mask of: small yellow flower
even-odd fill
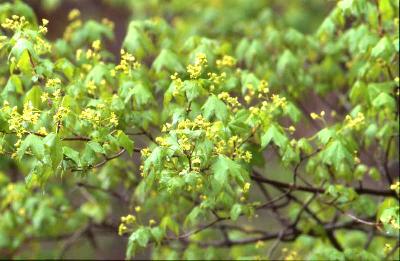
[[[92,48],[96,51],[100,50],[101,46],[101,41],[99,40],[97,40],[92,43]]]
[[[246,182],[243,188],[243,193],[247,193],[249,190],[251,186],[252,185],[248,182]]]
[[[310,117],[314,120],[320,117],[319,116],[319,115],[313,112],[310,114]]]
[[[236,62],[236,59],[234,57],[227,55],[225,55],[221,58],[223,59],[218,59],[216,62],[216,64],[218,68],[225,67],[231,67],[235,66]]]
[[[38,133],[45,136],[49,134],[48,133],[45,127],[40,127],[40,129],[36,132]]]
[[[127,228],[124,224],[120,224],[118,228],[118,235],[121,236],[126,232],[127,232]]]
[[[78,9],[74,9],[70,11],[68,15],[68,20],[71,21],[79,17],[80,15],[80,11]]]
[[[41,100],[43,103],[49,100],[49,94],[47,92],[43,92],[40,98],[41,98]]]

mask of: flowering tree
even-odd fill
[[[20,1],[0,3],[0,236],[0,258],[45,256],[43,241],[57,242],[51,256],[61,257],[81,239],[87,239],[96,248],[99,235],[107,232],[124,239],[128,260],[150,249],[148,258],[199,259],[322,259],[353,260],[398,259],[399,213],[398,148],[399,126],[399,2],[392,0],[345,0],[333,3],[326,17],[309,32],[300,28],[293,28],[273,10],[298,8],[296,1],[281,7],[276,0],[265,6],[264,1],[215,1],[195,3],[196,8],[183,1],[109,1],[148,16],[130,21],[119,55],[115,57],[105,46],[114,39],[114,30],[118,25],[107,19],[85,20],[76,8],[68,14],[68,24],[61,37],[51,41],[46,38],[50,21],[36,18],[32,8]],[[313,24],[312,11],[308,10],[307,23]]]

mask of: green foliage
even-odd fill
[[[126,258],[130,259],[144,253],[155,259],[284,259],[375,260],[399,258],[397,251],[400,225],[398,168],[399,110],[399,2],[391,0],[344,0],[328,3],[312,0],[307,7],[300,1],[244,1],[240,0],[202,1],[103,1],[110,8],[118,6],[133,12],[134,20],[130,21],[119,52],[115,55],[106,47],[115,40],[114,28],[120,26],[107,19],[85,19],[77,9],[70,12],[67,27],[53,41],[46,37],[49,21],[37,19],[31,7],[21,1],[0,3],[0,258],[31,258],[44,256],[43,240],[67,239],[66,245],[83,236],[93,238],[94,228],[108,229],[126,239]],[[58,244],[50,257],[62,257],[68,247]],[[54,10],[62,1],[41,1],[46,10]],[[28,253],[33,243],[37,244],[38,253]],[[122,215],[121,222],[115,222],[115,215]]]

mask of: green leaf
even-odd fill
[[[186,92],[186,96],[189,102],[192,101],[198,97],[203,93],[205,92],[204,90],[197,81],[191,80],[185,80],[183,84],[185,92]]]
[[[293,73],[296,72],[298,65],[298,60],[290,50],[285,50],[284,52],[279,59],[277,65],[277,70],[278,74],[283,75],[289,72]]]
[[[62,149],[63,149],[63,154],[68,158],[75,162],[75,163],[79,165],[80,163],[80,156],[79,152],[69,147],[64,146]]]
[[[282,148],[284,146],[285,146],[288,141],[288,138],[281,132],[279,127],[274,124],[273,123],[263,135],[262,134],[261,141],[261,146],[262,150],[264,148],[272,141],[278,146]]]
[[[285,114],[289,116],[293,122],[299,122],[301,118],[302,114],[300,110],[291,102],[288,102],[284,109]]]
[[[91,148],[94,152],[104,154],[106,153],[103,147],[97,142],[93,141],[89,141],[87,144],[87,146]]]
[[[178,56],[170,50],[168,49],[162,49],[158,56],[157,57],[154,61],[152,65],[156,72],[159,72],[164,68],[168,69],[171,72],[180,72],[184,71],[184,68],[180,62]]]
[[[395,53],[395,49],[393,44],[389,39],[389,38],[385,36],[386,37],[381,38],[381,39],[371,51],[371,56],[375,58],[380,58],[386,60],[390,59],[391,56]]]
[[[236,221],[240,215],[242,211],[242,207],[241,205],[236,203],[236,204],[233,205],[230,212],[230,218],[234,221]]]
[[[161,242],[165,235],[164,231],[159,227],[153,227],[152,229],[151,227],[151,232],[152,236],[157,243],[161,243]]]
[[[122,147],[126,149],[129,155],[132,155],[134,146],[134,144],[133,140],[130,139],[128,135],[126,135],[123,131],[119,130],[116,136],[117,136],[117,140],[120,147]]]
[[[66,77],[71,81],[73,79],[74,73],[74,67],[72,63],[67,59],[65,58],[64,58],[57,60],[57,62],[55,64],[56,69],[57,69],[63,72]],[[97,82],[96,82],[97,84],[99,83]]]
[[[134,86],[131,91],[132,96],[133,95],[135,103],[140,107],[149,103],[153,101],[154,99],[153,95],[152,94],[149,90],[143,83],[139,82],[135,82],[134,85]]]
[[[167,228],[171,230],[175,235],[179,235],[179,224],[174,221],[171,217],[172,216],[164,216],[161,222],[160,221],[160,226],[165,232]]]
[[[396,106],[396,102],[394,98],[390,95],[386,93],[382,92],[372,101],[372,105],[377,108],[385,106],[393,110],[394,110]]]
[[[40,87],[36,86],[33,86],[26,94],[24,100],[24,104],[30,102],[35,109],[40,109],[42,104],[41,99],[42,92]]]
[[[325,145],[326,144],[330,141],[330,139],[334,137],[335,135],[335,131],[333,129],[325,128],[323,129],[317,133],[317,136],[320,142]]]
[[[25,49],[20,56],[17,63],[17,67],[25,74],[32,74],[33,68],[31,61],[31,58],[28,50],[26,49]]]
[[[217,159],[213,164],[211,168],[214,174],[213,177],[214,182],[213,183],[216,190],[220,190],[224,186],[229,183],[229,178],[234,178],[239,185],[244,185],[245,180],[247,177],[247,173],[245,169],[238,163],[223,155],[219,155]]]
[[[211,117],[215,115],[218,120],[224,121],[227,119],[228,115],[228,109],[225,103],[217,98],[215,95],[211,95],[207,100],[203,106],[202,109],[204,114],[204,118],[211,119]]]
[[[45,151],[43,142],[41,138],[33,134],[30,134],[23,140],[17,152],[18,159],[21,160],[29,147],[36,158],[40,160],[43,159]]]
[[[53,133],[49,133],[43,140],[43,142],[48,150],[49,150],[50,156],[52,163],[53,170],[56,170],[60,164],[63,158],[63,154],[62,145],[61,141],[57,134]]]
[[[353,158],[352,155],[348,150],[343,144],[343,143],[338,140],[335,140],[328,144],[327,148],[322,151],[321,153],[322,161],[327,164],[329,165],[333,165],[337,168],[339,168],[340,164],[343,162],[350,161],[351,163]]]

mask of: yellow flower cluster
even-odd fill
[[[278,107],[282,108],[282,109],[286,107],[287,103],[287,102],[285,97],[281,97],[278,95],[273,94],[272,97],[272,103],[277,109]]]
[[[236,159],[240,160],[244,160],[246,162],[250,162],[252,158],[252,153],[249,151],[245,151],[240,147],[243,143],[243,139],[235,135],[229,138],[228,142],[225,142],[225,140],[220,140],[220,141],[216,143],[216,145],[214,149],[217,155],[218,154],[222,154],[231,156]]]
[[[180,134],[178,140],[178,144],[179,144],[181,149],[184,153],[188,153],[188,152],[192,151],[195,145],[195,143],[188,138],[185,134]]]
[[[243,193],[247,193],[250,189],[251,185],[249,182],[246,182],[244,185],[243,190],[242,188]]]
[[[180,92],[183,86],[183,82],[181,78],[179,76],[178,78],[178,73],[175,72],[174,74],[170,76],[170,78],[173,82],[174,86],[174,90],[172,95],[175,96],[179,95]]]
[[[87,82],[86,87],[88,93],[94,95],[96,91],[97,88],[93,80],[91,80]]]
[[[100,50],[102,45],[100,40],[95,40],[92,44],[92,48],[96,51],[99,51]]]
[[[143,148],[141,151],[141,153],[142,157],[147,158],[151,153],[150,149],[148,148]]]
[[[128,226],[129,226],[133,225],[136,221],[136,217],[130,214],[129,215],[121,217],[121,224],[119,226],[118,230],[118,234],[121,236],[127,232],[128,230]]]
[[[131,54],[122,49],[120,52],[121,56],[121,59],[120,64],[115,67],[116,72],[117,71],[121,71],[125,74],[130,74],[131,70],[134,69],[139,69],[141,65],[139,64],[141,63],[137,62],[135,57]]]
[[[113,21],[112,21],[107,18],[102,18],[101,22],[112,30],[114,30],[115,25]]]
[[[253,85],[254,84],[249,83],[246,85],[247,89],[247,95],[245,95],[244,100],[248,103],[250,103],[256,93],[256,90],[258,93],[258,98],[268,98],[266,95],[269,93],[268,82],[264,80],[261,80],[257,87],[257,90],[255,88]]]
[[[20,138],[26,133],[28,132],[26,128],[26,124],[30,124],[35,125],[37,124],[40,116],[41,111],[34,109],[34,108],[31,102],[25,103],[23,109],[22,114],[19,113],[17,107],[10,108],[9,103],[5,101],[1,110],[10,116],[8,122],[9,126],[9,130],[14,132]]]
[[[81,13],[80,12],[78,9],[74,9],[70,11],[68,15],[68,20],[71,21],[76,20],[74,19],[79,18]]]
[[[221,58],[223,59],[218,59],[216,60],[216,64],[218,68],[227,67],[232,67],[236,65],[236,59],[234,57],[227,55],[225,55]]]
[[[35,42],[34,46],[35,52],[39,55],[51,52],[52,46],[49,42],[42,39],[42,38],[38,36],[36,37],[35,38]]]
[[[97,109],[87,108],[80,113],[79,118],[87,121],[92,124],[94,128],[101,126],[110,126],[110,124],[115,127],[119,124],[117,116],[114,112],[110,112],[108,117],[108,112],[104,112],[103,109],[105,109],[106,105],[102,103],[101,103],[97,105],[96,104],[96,108]]]
[[[195,119],[196,120],[192,121],[188,119],[179,122],[177,126],[177,131],[179,132],[180,130],[191,129],[191,130],[198,129],[208,130],[210,128],[211,124],[210,122],[205,119],[202,115],[198,115]]]
[[[157,137],[155,140],[156,143],[160,146],[164,147],[168,147],[169,145],[169,144],[166,139],[165,137]]]
[[[38,131],[36,132],[39,134],[44,136],[48,135],[48,133],[45,127],[40,127]]]
[[[45,26],[50,22],[46,19],[42,19],[42,25],[39,26],[39,32],[43,34],[46,34],[48,31],[47,27]]]
[[[352,129],[359,129],[365,122],[365,117],[363,113],[359,112],[354,118],[349,115],[348,114],[345,118],[345,123],[346,123],[345,127]]]
[[[226,77],[226,73],[224,72],[223,72],[219,75],[216,73],[208,73],[209,80],[212,81],[212,85],[210,86],[210,90],[212,91],[214,90],[216,85],[219,85],[225,81]]]
[[[241,104],[239,102],[237,97],[231,97],[228,92],[223,92],[218,95],[218,98],[225,102],[226,102],[229,107],[234,108],[240,107]]]
[[[80,11],[77,9],[72,9],[68,15],[68,20],[72,22],[66,27],[66,28],[63,36],[65,40],[70,40],[74,31],[82,26],[82,21],[79,19],[80,15]]]
[[[269,93],[268,82],[264,80],[261,80],[258,86],[258,90],[259,94],[258,93],[258,98],[260,98],[267,97],[265,96]]]
[[[61,124],[63,119],[67,116],[70,111],[69,108],[68,108],[61,106],[60,106],[57,111],[53,117],[54,122],[59,125]]]
[[[16,105],[15,107],[13,107],[10,114],[10,118],[8,121],[9,126],[9,130],[13,131],[16,133],[17,137],[21,138],[22,136],[26,131],[22,124],[22,117],[18,112]]]
[[[400,194],[400,183],[398,180],[397,182],[391,185],[390,188],[392,190],[396,191],[397,194]]]
[[[319,115],[318,114],[314,112],[310,113],[310,117],[314,120],[319,119],[323,119],[325,115],[325,111],[321,111]]]
[[[82,119],[87,121],[93,124],[95,127],[99,125],[101,121],[101,112],[97,110],[90,108],[86,108],[86,109],[82,111],[79,117]]]
[[[23,121],[34,124],[34,126],[37,122],[40,116],[40,111],[34,109],[32,103],[30,102],[24,104],[23,112],[22,117]]]
[[[187,67],[187,71],[189,74],[191,79],[197,79],[201,74],[203,67],[205,67],[207,64],[207,59],[205,54],[203,53],[198,53],[196,56],[195,63],[193,64],[189,64]]]
[[[297,252],[298,251],[291,250],[293,251],[288,251],[288,249],[287,248],[283,248],[282,251],[284,255],[285,255],[284,260],[299,260],[301,259]]]
[[[0,25],[5,29],[8,29],[12,31],[16,31],[21,29],[28,25],[29,23],[24,16],[13,15],[11,18],[6,18],[4,22]]]
[[[61,85],[61,80],[57,78],[51,78],[53,79],[48,79],[45,86],[48,88],[57,87]]]
[[[6,206],[14,202],[20,202],[26,198],[26,194],[25,187],[23,188],[25,189],[21,189],[21,186],[25,186],[25,185],[16,183],[9,183],[6,187],[6,192],[7,192],[5,197],[2,201],[2,206]]]
[[[109,121],[112,125],[116,127],[117,125],[118,127],[118,119],[115,113],[113,112],[111,112],[110,116]]]

